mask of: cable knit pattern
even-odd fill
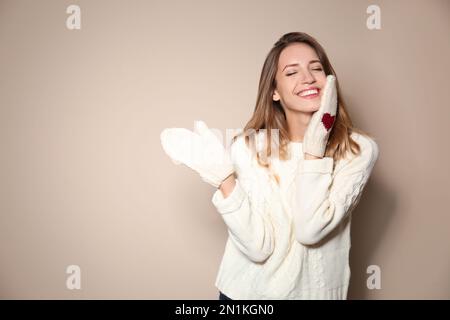
[[[236,185],[231,194],[224,198],[220,190],[216,190],[212,198],[212,202],[219,212],[228,228],[229,235],[215,284],[217,288],[230,298],[258,300],[267,299],[346,299],[350,275],[348,260],[350,247],[350,233],[351,213],[359,201],[379,154],[377,143],[369,138],[353,132],[352,136],[361,146],[361,155],[350,155],[334,164],[333,158],[325,157],[321,159],[305,160],[303,156],[302,143],[292,142],[288,145],[292,156],[287,162],[274,158],[273,167],[280,177],[281,184],[277,185],[270,177],[266,169],[259,166],[245,144],[243,137],[238,138],[231,148],[231,156],[237,175]]]

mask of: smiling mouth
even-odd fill
[[[314,89],[309,89],[301,91],[298,95],[300,98],[309,99],[315,98],[319,96],[320,90],[321,89],[316,88]]]

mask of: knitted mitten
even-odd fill
[[[313,114],[303,139],[303,152],[322,158],[324,156],[330,132],[334,124],[337,110],[337,95],[335,83],[336,79],[334,75],[328,75],[327,77],[326,84],[321,99],[320,108]]]
[[[182,163],[197,172],[204,181],[218,188],[222,182],[226,178],[235,171],[228,152],[220,141],[203,121],[195,121],[194,132],[183,128],[170,128],[164,129],[161,133],[160,138],[163,149],[176,165]]]

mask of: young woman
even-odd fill
[[[215,284],[219,291],[219,299],[346,299],[350,275],[349,261],[351,213],[359,201],[379,154],[377,143],[362,131],[354,128],[340,92],[336,75],[322,46],[312,37],[305,33],[293,32],[282,36],[268,53],[262,70],[254,113],[242,132],[234,137],[230,148],[225,148],[216,135],[201,121],[196,122],[194,132],[181,128],[164,129],[160,136],[165,151],[176,164],[183,163],[197,172],[204,181],[216,187],[212,201],[227,226],[229,235]]]

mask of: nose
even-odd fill
[[[312,73],[308,71],[305,71],[301,74],[303,74],[303,77],[301,79],[302,84],[308,84],[312,83],[316,81]]]

